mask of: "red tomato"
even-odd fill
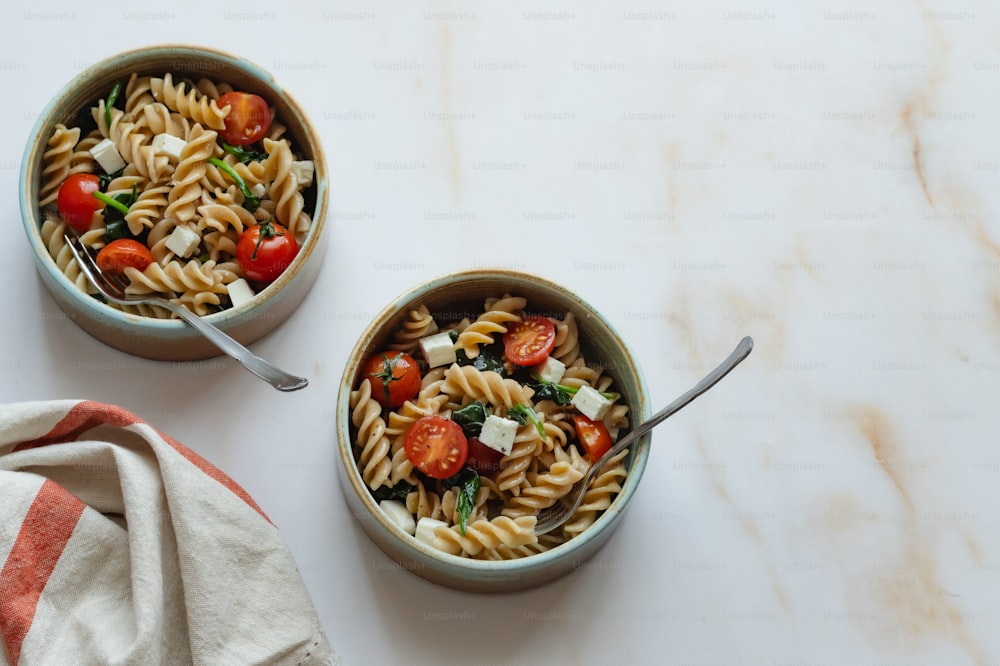
[[[362,368],[362,378],[369,378],[372,386],[372,397],[385,407],[398,408],[405,402],[416,397],[421,387],[421,377],[417,362],[410,355],[397,351],[388,351],[370,357]]]
[[[255,143],[263,139],[271,125],[272,119],[271,109],[266,101],[258,95],[242,92],[233,91],[224,94],[218,99],[217,104],[220,109],[229,106],[230,110],[224,121],[226,127],[219,132],[224,141],[232,145],[247,145]]]
[[[603,423],[599,421],[594,421],[583,415],[576,414],[572,416],[578,439],[584,449],[585,456],[591,463],[595,463],[612,447],[612,440],[609,432]]]
[[[437,415],[423,417],[415,421],[405,436],[404,447],[407,457],[418,470],[430,477],[438,479],[445,479],[459,472],[466,463],[468,452],[468,442],[460,426],[449,419]]]
[[[99,190],[99,180],[97,175],[86,173],[78,173],[70,176],[61,184],[57,197],[57,205],[60,216],[70,227],[80,233],[86,232],[90,227],[93,216],[96,210],[103,207],[102,202],[92,195]]]
[[[238,240],[236,258],[245,276],[252,281],[266,283],[272,282],[291,264],[298,252],[298,246],[293,236],[282,225],[268,220],[262,224],[246,228]]]
[[[98,266],[101,271],[116,274],[123,274],[126,268],[131,267],[142,271],[155,261],[153,256],[148,248],[140,242],[130,239],[118,239],[109,243],[99,251],[96,260]]]
[[[468,455],[467,464],[475,469],[480,475],[491,476],[498,472],[501,468],[502,453],[485,445],[476,437],[468,438],[468,444],[469,450]]]
[[[524,316],[521,321],[512,323],[503,337],[506,357],[513,363],[523,366],[532,366],[544,362],[554,347],[556,332],[554,324],[546,317],[535,315]]]

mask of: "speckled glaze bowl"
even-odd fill
[[[371,540],[403,568],[434,583],[469,592],[513,592],[547,583],[579,568],[612,536],[641,479],[648,458],[651,436],[643,436],[625,461],[629,469],[621,491],[597,521],[579,535],[546,552],[510,561],[477,560],[451,555],[421,543],[386,518],[363,481],[352,451],[350,393],[358,384],[363,363],[372,354],[384,349],[410,310],[425,304],[431,313],[481,312],[485,298],[509,293],[527,298],[532,312],[573,312],[579,323],[581,346],[588,361],[604,364],[630,409],[632,424],[650,417],[645,379],[625,341],[599,312],[570,290],[533,274],[504,270],[475,269],[433,279],[410,290],[383,309],[368,326],[350,354],[339,389],[336,413],[341,488],[351,511]]]
[[[196,80],[202,76],[264,97],[275,110],[300,158],[315,162],[314,184],[304,191],[305,209],[314,221],[292,264],[276,280],[243,305],[206,316],[207,320],[244,344],[249,344],[278,327],[304,299],[319,273],[325,251],[323,232],[328,196],[328,172],[319,139],[304,111],[270,74],[245,59],[212,49],[182,45],[149,46],[116,55],[88,67],[58,92],[37,120],[22,159],[19,196],[24,227],[41,279],[53,297],[71,320],[97,339],[114,348],[137,356],[161,360],[195,360],[217,356],[223,353],[181,320],[148,318],[125,313],[108,306],[78,289],[60,270],[45,247],[40,233],[41,215],[38,206],[43,154],[56,123],[74,126],[79,112],[107,94],[114,83],[135,72],[141,75],[161,75],[167,71]]]

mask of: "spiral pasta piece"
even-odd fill
[[[497,487],[500,491],[509,493],[513,496],[519,495],[522,487],[526,482],[526,475],[529,467],[542,448],[542,441],[538,432],[532,424],[526,424],[518,429],[511,452],[500,460],[501,469],[496,478]]]
[[[138,237],[145,229],[151,229],[157,220],[161,219],[169,202],[168,197],[170,186],[166,184],[160,184],[155,186],[144,188],[138,195],[137,199],[130,207],[125,216],[125,220],[131,234]]]
[[[161,292],[171,292],[176,294],[194,290],[226,293],[212,268],[213,262],[202,263],[196,259],[184,263],[177,261],[171,261],[165,267],[154,261],[143,271],[130,267],[124,270],[130,281],[126,293],[140,295]]]
[[[563,320],[551,319],[556,327],[555,345],[551,356],[568,366],[577,360],[580,353],[579,333],[576,319],[572,312],[568,311]]]
[[[491,520],[481,519],[468,524],[465,536],[461,535],[457,526],[439,526],[434,529],[434,548],[456,555],[462,554],[472,556],[477,555],[484,550],[493,550],[502,545],[510,549],[535,543],[537,539],[534,530],[537,519],[533,516],[525,516],[513,519],[505,516],[500,516]]]
[[[427,490],[423,482],[418,480],[415,489],[407,494],[405,503],[408,511],[414,514],[415,519],[426,518],[440,519],[442,515],[441,504],[441,499],[436,493]]]
[[[600,513],[609,507],[613,499],[622,489],[621,483],[627,475],[627,471],[624,465],[624,458],[629,454],[627,450],[617,454],[605,464],[589,484],[580,506],[568,522],[563,526],[562,530],[567,539],[580,533],[592,524]]]
[[[381,416],[381,406],[371,397],[371,385],[369,380],[365,378],[358,390],[350,392],[350,401],[352,422],[357,430],[355,442],[361,448],[360,459],[363,480],[370,488],[374,489],[384,485],[390,476],[392,464],[389,458],[389,441],[385,434],[385,424]]]
[[[139,77],[137,73],[132,73],[129,78],[125,88],[125,94],[124,111],[125,117],[132,120],[136,119],[137,114],[145,107],[155,103],[155,99],[151,91],[151,77],[147,76]]]
[[[412,355],[418,348],[420,339],[435,332],[438,327],[425,304],[407,312],[407,317],[401,326],[394,333],[392,342],[388,345],[389,349],[403,352]]]
[[[289,144],[282,140],[276,141],[265,138],[262,143],[268,155],[268,167],[272,173],[272,180],[269,187],[269,199],[274,202],[274,214],[280,223],[286,227],[293,236],[300,240],[308,230],[312,221],[304,209],[304,199],[301,193],[301,187],[291,169],[293,158]]]
[[[493,343],[493,335],[506,333],[508,323],[520,321],[521,317],[515,313],[526,305],[526,299],[518,297],[508,297],[492,303],[493,309],[489,309],[461,331],[455,344],[456,349],[462,349],[468,358],[476,358],[479,354],[479,346]]]
[[[42,155],[43,165],[41,176],[42,180],[39,195],[39,205],[43,207],[55,202],[61,185],[71,172],[71,159],[75,148],[80,136],[80,128],[71,129],[62,124],[57,124],[47,144],[48,148]]]
[[[533,394],[533,390],[520,384],[516,380],[504,377],[493,371],[481,371],[471,365],[461,366],[453,363],[445,373],[445,380],[441,386],[442,392],[464,403],[479,400],[495,405],[511,406],[518,403],[527,403]]]
[[[504,507],[502,513],[507,516],[536,515],[542,510],[551,506],[570,491],[575,483],[584,477],[590,465],[580,456],[575,447],[570,447],[570,454],[560,449],[555,449],[557,460],[546,472],[527,475],[527,486]]]
[[[179,162],[174,172],[174,184],[168,196],[168,205],[164,212],[164,217],[172,217],[182,221],[191,220],[195,215],[201,192],[200,179],[204,176],[206,160],[212,156],[216,143],[217,134],[213,131],[196,126],[192,131],[188,141],[180,153]]]
[[[167,73],[161,78],[155,77],[150,80],[150,88],[153,98],[165,104],[171,111],[176,111],[200,124],[213,130],[220,130],[225,128],[225,119],[230,111],[229,107],[220,108],[213,99],[201,93],[196,87],[191,87],[185,94],[185,82],[174,84],[171,73]]]

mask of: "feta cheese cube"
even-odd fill
[[[382,500],[379,504],[379,506],[389,519],[408,534],[415,535],[416,523],[414,517],[402,502],[398,500]]]
[[[243,278],[239,278],[226,286],[233,308],[239,307],[253,298],[255,294],[247,281]]]
[[[434,532],[438,526],[448,526],[445,522],[435,519],[427,517],[422,517],[417,521],[415,529],[415,536],[417,540],[431,547],[436,547],[436,537]]]
[[[110,139],[105,138],[88,151],[106,173],[111,174],[123,169],[126,165],[115,145]]]
[[[567,366],[560,361],[552,357],[548,357],[545,362],[536,367],[535,373],[540,380],[547,382],[558,383],[564,375]]]
[[[485,420],[478,439],[485,445],[505,455],[510,455],[513,445],[519,426],[518,422],[491,414]]]
[[[160,154],[164,154],[173,159],[180,160],[181,151],[188,143],[181,138],[165,133],[157,134],[153,139],[152,146],[154,153]]]
[[[251,193],[255,196],[259,198],[263,198],[267,195],[268,191],[267,187],[262,183],[255,183],[250,189]]]
[[[592,420],[596,421],[602,419],[611,407],[612,402],[606,398],[598,391],[589,386],[582,386],[571,400],[571,404],[583,414]]]
[[[453,343],[448,332],[441,332],[420,339],[419,343],[425,359],[428,364],[431,368],[455,363],[457,358]]]
[[[199,234],[187,226],[177,226],[165,242],[166,247],[176,255],[185,258],[192,254],[197,249],[200,244],[201,239]]]
[[[292,161],[290,168],[291,174],[295,177],[298,184],[303,187],[307,187],[311,185],[313,181],[314,171],[314,162],[307,160],[303,161]]]

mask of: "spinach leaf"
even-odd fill
[[[114,86],[112,88],[106,101],[104,114],[106,126],[111,126],[111,111],[121,92],[122,88],[122,84],[120,80],[115,82]]]
[[[376,501],[389,500],[396,500],[405,501],[407,495],[415,489],[414,486],[405,481],[401,481],[394,486],[390,487],[386,486],[382,486],[372,491],[372,496]]]
[[[538,381],[540,382],[528,384],[535,392],[533,398],[536,401],[548,399],[553,401],[558,405],[569,405],[572,400],[572,393],[564,389],[568,388],[552,382],[544,381]]]
[[[444,487],[449,488],[456,486],[460,489],[456,505],[456,510],[458,514],[458,522],[461,535],[465,537],[468,520],[475,507],[476,500],[481,484],[480,476],[472,467],[465,467],[463,470],[443,482]]]
[[[480,371],[494,371],[504,376],[508,375],[506,369],[504,362],[504,355],[502,342],[480,347],[480,353],[473,359],[469,359],[462,349],[456,349],[456,363],[461,366],[471,365]]]
[[[480,434],[483,425],[490,412],[482,401],[475,401],[452,413],[452,420],[456,423],[461,426],[466,437],[476,437]]]
[[[234,156],[236,159],[245,164],[254,161],[263,161],[269,156],[265,151],[257,150],[244,146],[234,146],[222,141],[222,147],[224,151]]]
[[[106,204],[103,213],[105,225],[105,234],[108,241],[131,237],[125,218],[129,208],[138,198],[137,186],[133,184],[132,190],[127,193],[121,193],[112,197],[100,191],[95,192],[94,196]]]

